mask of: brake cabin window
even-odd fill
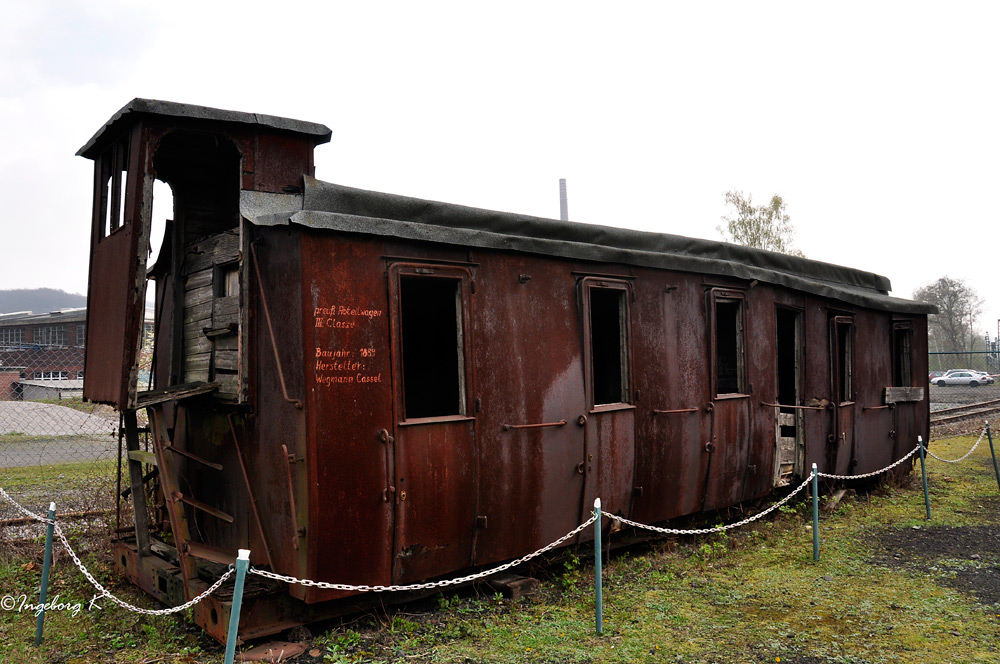
[[[598,282],[594,284],[587,283],[590,353],[591,394],[595,406],[630,402],[628,313],[627,308],[627,285],[610,282]]]
[[[117,140],[103,152],[99,158],[99,164],[95,170],[95,175],[98,179],[99,196],[98,201],[99,208],[97,212],[100,238],[109,236],[124,226],[128,220],[125,213],[126,189],[130,152],[130,136],[126,134]]]
[[[904,323],[894,323],[893,328],[892,346],[893,354],[893,380],[892,385],[899,387],[912,387],[912,357],[911,352],[912,326],[908,321]]]
[[[400,335],[403,379],[403,402],[406,419],[449,416],[461,416],[466,414],[465,384],[465,348],[462,300],[462,280],[457,278],[405,275],[399,278]]]
[[[713,377],[716,396],[731,394],[747,394],[744,327],[744,299],[741,293],[729,291],[713,292]]]

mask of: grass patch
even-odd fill
[[[97,480],[102,484],[109,481],[113,482],[117,469],[117,459],[100,459],[88,461],[69,463],[8,468],[0,468],[0,486],[10,493],[30,493],[34,495],[42,495],[64,491],[68,487],[87,487]]]
[[[572,556],[546,568],[522,571],[542,578],[542,592],[533,598],[509,602],[482,585],[446,592],[424,601],[353,617],[325,627],[296,662],[462,662],[468,664],[502,662],[577,663],[629,662],[857,664],[1000,661],[1000,540],[998,488],[985,442],[965,463],[951,465],[928,459],[932,519],[926,521],[919,477],[866,494],[845,496],[833,511],[820,514],[820,562],[812,559],[811,509],[808,499],[779,510],[773,518],[726,534],[666,539],[612,551],[604,565],[604,636],[594,635],[593,561]],[[193,632],[182,618],[138,617],[103,601],[101,611],[82,611],[75,617],[59,612],[46,620],[46,644],[33,648],[34,617],[11,611],[0,612],[1,662],[222,662],[221,648]],[[38,571],[31,565],[11,563],[0,567],[0,594],[37,593]],[[53,590],[70,599],[88,601],[93,593],[64,559],[56,567]],[[931,449],[944,458],[958,458],[976,441],[966,437],[934,442]],[[103,580],[111,577],[97,551],[89,557]],[[149,602],[121,584],[114,590],[139,602]]]

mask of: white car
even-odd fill
[[[954,385],[963,385],[972,387],[992,383],[993,381],[992,377],[982,372],[967,370],[951,370],[944,375],[934,379],[934,383],[939,386]]]

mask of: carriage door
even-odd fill
[[[129,408],[135,395],[138,368],[136,361],[145,308],[145,280],[153,177],[143,173],[140,144],[141,126],[136,126],[131,133],[126,133],[95,157],[94,203],[92,221],[91,263],[88,293],[84,397],[91,401],[114,404],[120,409]]]
[[[853,466],[853,427],[855,411],[854,364],[854,321],[852,316],[834,316],[830,323],[832,394],[835,407],[835,418],[831,448],[836,465],[836,473],[840,474],[851,473]]]
[[[471,274],[464,268],[429,265],[397,264],[389,270],[395,376],[395,521],[393,575],[396,583],[406,583],[439,575],[471,565],[476,510],[476,477],[475,422],[470,399],[472,380],[470,337],[470,316]]]
[[[782,307],[776,309],[776,390],[777,400],[775,424],[776,453],[775,457],[774,480],[775,485],[787,485],[793,476],[802,477],[804,462],[804,433],[803,410],[796,407],[801,405],[802,348],[802,315],[800,311]]]
[[[584,417],[584,457],[578,469],[585,475],[583,518],[592,510],[594,498],[601,497],[603,511],[625,515],[629,512],[635,454],[635,409],[632,396],[629,303],[631,299],[631,285],[623,281],[587,277],[581,281],[583,309],[588,412]]]

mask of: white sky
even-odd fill
[[[334,139],[317,150],[317,177],[351,186],[540,216],[559,217],[558,178],[568,178],[570,219],[718,239],[726,190],[742,190],[763,204],[776,192],[784,197],[797,232],[795,244],[811,258],[873,271],[891,278],[897,297],[944,275],[964,279],[987,300],[979,327],[994,338],[1000,313],[996,187],[1000,180],[999,2],[847,2],[517,2],[254,2],[0,1],[0,197],[4,211],[0,288],[50,287],[86,293],[92,163],[73,154],[113,113],[135,96],[307,119],[331,126]]]

